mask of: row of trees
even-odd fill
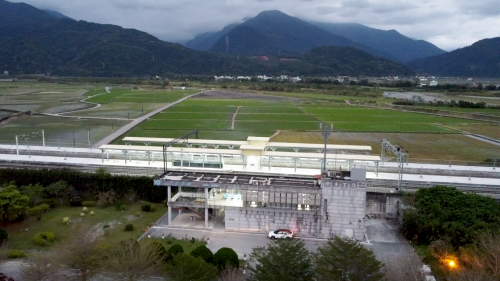
[[[214,254],[204,246],[200,246],[188,254],[178,249],[179,245],[173,245],[167,252],[160,242],[127,240],[111,245],[102,245],[91,233],[80,229],[71,241],[68,241],[51,252],[31,253],[25,266],[21,268],[23,280],[55,280],[72,279],[87,280],[98,277],[106,277],[116,280],[138,280],[154,277],[177,281],[208,281],[213,280],[236,281],[245,279],[242,270],[238,270],[238,258],[232,249],[222,248]],[[292,281],[301,280],[333,281],[338,280],[384,280],[383,266],[375,257],[372,251],[365,248],[358,242],[347,238],[333,237],[313,255],[307,250],[303,241],[299,239],[283,240],[273,240],[265,247],[254,248],[248,261],[248,280],[263,281],[288,280]]]
[[[21,220],[27,215],[35,217],[39,220],[41,220],[43,213],[55,207],[57,200],[61,206],[66,199],[72,206],[81,206],[82,202],[81,193],[75,190],[73,186],[64,181],[58,181],[45,187],[39,184],[32,184],[24,185],[19,188],[13,182],[0,186],[0,220],[4,223]],[[116,193],[112,190],[108,191],[102,191],[91,198],[99,200],[95,203],[102,207],[112,204],[117,200]],[[128,195],[121,199],[125,200],[132,200],[136,197]]]
[[[179,244],[174,244],[167,251],[161,242],[148,240],[138,242],[134,238],[113,244],[104,244],[89,227],[79,226],[73,229],[76,234],[70,239],[54,247],[52,251],[30,253],[26,262],[21,268],[21,274],[22,280],[30,281],[51,280],[89,280],[93,279],[128,280],[141,280],[152,277],[175,281],[196,280],[220,280],[237,281],[233,277],[242,275],[238,270],[238,258],[235,252],[229,248],[222,248],[214,254],[205,246],[198,247],[189,254],[185,253]]]
[[[138,177],[132,176],[112,175],[104,169],[99,169],[94,173],[87,173],[65,168],[67,169],[42,169],[38,170],[32,169],[4,169],[0,170],[0,183],[14,182],[19,186],[26,186],[35,183],[46,187],[56,182],[63,181],[74,188],[74,191],[78,193],[80,197],[90,197],[103,192],[113,190],[118,198],[126,196],[127,194],[134,193],[138,199],[151,202],[161,202],[167,197],[167,191],[163,188],[159,188],[153,184],[153,177],[148,177],[144,176]]]
[[[329,239],[327,243],[322,247],[318,248],[317,253],[311,253],[307,250],[303,241],[299,239],[287,239],[270,241],[267,247],[260,247],[254,248],[250,256],[248,269],[250,273],[249,280],[258,281],[269,281],[280,280],[284,281],[307,280],[327,281],[346,280],[364,280],[369,281],[384,280],[384,275],[382,272],[383,264],[376,259],[373,251],[367,249],[361,245],[359,241],[335,236]]]

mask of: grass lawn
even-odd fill
[[[88,212],[92,211],[96,212],[94,216],[87,215],[84,217],[80,217],[82,207],[58,206],[43,215],[41,221],[37,221],[35,218],[31,217],[21,222],[10,224],[4,227],[9,235],[9,249],[27,250],[34,249],[46,249],[51,247],[39,246],[32,242],[34,235],[41,232],[54,232],[56,237],[55,245],[68,239],[75,230],[75,225],[82,225],[93,227],[94,231],[102,232],[103,236],[104,242],[114,243],[120,241],[130,238],[136,239],[140,237],[149,226],[166,213],[167,209],[163,204],[154,204],[157,209],[155,212],[141,212],[141,203],[136,203],[132,205],[128,205],[126,211],[118,211],[112,206],[106,208],[94,207],[90,207]],[[134,230],[129,232],[124,231],[124,226],[129,223],[134,224]],[[63,224],[63,217],[70,217],[70,225]]]

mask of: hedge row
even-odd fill
[[[66,168],[64,169],[42,169],[38,170],[28,169],[0,169],[0,184],[15,181],[16,185],[20,186],[39,183],[44,186],[47,186],[58,181],[62,180],[73,186],[75,190],[84,193],[88,192],[94,194],[104,191],[114,190],[119,196],[135,191],[139,199],[151,202],[161,202],[167,198],[167,189],[163,187],[154,186],[152,177],[141,176],[141,177],[124,176],[120,175],[116,176],[107,174],[98,174],[82,172]]]

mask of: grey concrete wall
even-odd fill
[[[348,236],[360,240],[364,240],[364,221],[366,205],[366,182],[344,181],[337,181],[326,179],[322,181],[320,210],[314,211],[310,211],[287,209],[259,208],[226,208],[225,221],[225,228],[229,231],[260,232],[266,232],[281,228],[291,229],[299,236],[303,236],[327,238],[332,235],[341,236]]]
[[[344,181],[339,181],[324,179],[322,181],[322,204],[321,208],[320,237],[328,237],[332,235],[339,236],[348,236],[360,240],[364,240],[364,222],[366,203],[366,182]]]
[[[226,208],[225,215],[225,230],[230,231],[255,232],[260,232],[264,233],[281,228],[290,229],[299,236],[313,237],[317,236],[317,225],[315,222],[315,216],[313,211],[308,211],[264,208],[242,208],[240,209]]]
[[[366,199],[366,215],[372,216],[376,216],[380,218],[397,218],[397,210],[398,202],[401,202],[402,195],[397,193],[381,193],[367,192]]]

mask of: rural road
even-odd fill
[[[153,116],[170,107],[182,102],[191,97],[204,93],[205,92],[201,92],[196,94],[190,95],[180,99],[175,102],[166,105],[158,109],[144,115],[123,126],[111,134],[97,142],[91,148],[98,148],[102,145],[107,144],[114,140],[144,121]]]

